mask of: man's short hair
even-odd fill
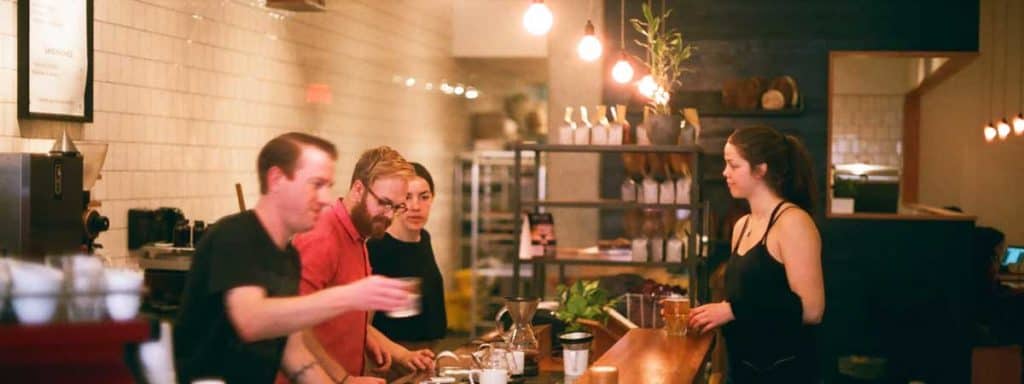
[[[325,139],[309,134],[298,132],[289,132],[276,137],[263,146],[258,156],[257,163],[261,194],[266,194],[268,190],[267,174],[270,168],[277,167],[281,169],[289,179],[293,177],[297,161],[301,154],[304,147],[312,147],[327,153],[333,160],[337,160],[337,151],[335,146]]]
[[[387,146],[382,146],[364,151],[356,164],[353,173],[350,185],[354,185],[355,181],[360,181],[368,188],[377,180],[381,178],[394,177],[400,177],[409,178],[415,175],[413,166],[408,162],[395,150]]]

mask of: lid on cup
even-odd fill
[[[568,344],[581,344],[590,343],[593,339],[592,333],[587,332],[578,331],[574,332],[563,333],[559,337],[559,339],[563,345]]]

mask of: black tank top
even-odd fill
[[[727,265],[725,278],[726,286],[726,296],[733,309],[735,319],[722,328],[729,357],[730,375],[736,383],[759,382],[815,382],[817,375],[817,366],[815,360],[815,344],[812,328],[803,324],[801,299],[790,289],[783,264],[771,256],[766,245],[767,235],[779,217],[788,208],[780,210],[786,202],[782,202],[773,209],[764,234],[758,243],[742,255],[737,253],[741,241],[737,241]],[[748,215],[739,236],[744,236],[750,219]]]

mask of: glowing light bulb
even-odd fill
[[[462,84],[458,84],[454,87],[453,91],[455,95],[457,95],[462,96],[465,91],[465,89],[463,85]]]
[[[466,88],[464,96],[468,99],[472,100],[478,98],[479,96],[479,91],[473,87],[471,86],[470,86]]]
[[[990,123],[984,127],[983,131],[986,142],[992,142],[995,138],[997,134],[997,130],[993,127],[991,123]]]
[[[542,0],[535,0],[530,6],[524,14],[523,19],[523,24],[526,30],[531,34],[539,36],[547,34],[550,30],[553,22],[553,16],[549,8],[544,4]]]
[[[1013,121],[1013,128],[1015,135],[1020,136],[1024,135],[1024,112],[1016,116]]]
[[[627,83],[632,80],[634,73],[633,69],[626,57],[624,52],[622,57],[617,61],[612,70],[612,76],[614,80],[618,83],[623,84]]]
[[[452,86],[446,81],[443,81],[440,86],[439,88],[441,92],[447,95],[448,95],[452,94],[454,90]]]
[[[654,81],[652,75],[645,75],[637,84],[638,90],[640,94],[648,98],[653,98],[655,93],[659,87]]]
[[[670,95],[663,87],[658,87],[654,94],[653,98],[656,104],[663,105],[667,105],[670,99]]]
[[[599,39],[595,36],[594,27],[589,19],[585,27],[585,34],[578,44],[577,47],[577,52],[580,58],[585,61],[590,62],[594,61],[601,57],[603,49],[602,45]]]
[[[413,87],[416,83],[416,79],[411,77],[409,77],[409,78],[405,80],[405,85],[408,87]]]
[[[1005,118],[997,124],[997,131],[999,139],[1004,140],[1007,138],[1011,131],[1010,126]]]
[[[594,35],[585,35],[580,41],[577,47],[578,56],[585,61],[590,62],[597,60],[602,55],[602,46],[599,40]]]

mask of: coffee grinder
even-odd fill
[[[77,253],[90,253],[99,245],[94,242],[99,233],[109,228],[109,220],[97,211],[99,204],[90,202],[88,190],[98,178],[107,146],[103,144],[89,144],[84,157],[64,131],[48,154],[30,153],[0,153],[0,256],[16,256],[27,259],[41,261],[48,255],[65,255]]]

